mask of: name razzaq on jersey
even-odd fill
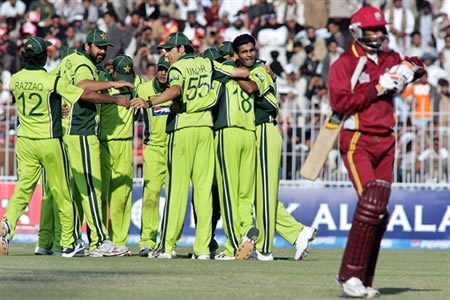
[[[22,82],[18,81],[20,82],[15,82],[15,86],[14,87],[17,91],[17,89],[26,90],[32,90],[43,91],[43,84],[41,83],[30,82],[24,81],[26,82]]]

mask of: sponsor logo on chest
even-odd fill
[[[368,73],[364,72],[362,72],[358,80],[360,84],[369,83],[370,81],[370,75]]]
[[[152,108],[152,115],[155,116],[161,116],[168,115],[170,113],[170,109],[169,106],[157,106]]]

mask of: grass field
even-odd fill
[[[158,260],[143,258],[138,256],[117,258],[77,258],[45,257],[32,255],[34,244],[11,244],[9,257],[0,257],[0,299],[178,299],[340,299],[340,290],[333,280],[339,267],[342,249],[313,249],[305,261],[299,262],[291,260],[295,249],[275,249],[274,254],[277,259],[272,262],[246,261],[195,261],[186,258],[189,248],[176,249],[179,254],[184,257],[171,260]],[[429,300],[450,299],[450,251],[384,250],[380,256],[375,284],[382,294],[382,299],[424,299]],[[131,247],[132,251],[137,254],[137,247]]]

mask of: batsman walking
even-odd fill
[[[340,134],[340,152],[358,197],[358,201],[341,266],[337,279],[342,288],[344,296],[355,297],[374,297],[380,295],[379,291],[373,288],[373,282],[376,264],[382,238],[388,224],[389,214],[387,209],[391,188],[395,150],[395,137],[392,129],[395,124],[394,115],[393,94],[398,92],[420,75],[414,71],[413,64],[422,65],[418,58],[407,58],[403,61],[399,54],[393,51],[380,51],[381,44],[387,33],[385,26],[387,23],[381,10],[370,6],[366,6],[355,12],[351,19],[350,30],[356,41],[331,67],[329,78],[330,104],[334,112],[347,116]],[[357,68],[362,60],[367,60],[363,69]]]

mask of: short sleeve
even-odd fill
[[[80,81],[85,80],[95,80],[95,77],[94,70],[91,69],[91,67],[85,64],[80,64],[75,71],[74,80],[74,84],[77,85]]]
[[[65,79],[59,76],[58,76],[55,81],[55,88],[56,92],[67,100],[70,104],[74,104],[75,103],[79,100],[82,95],[84,91],[83,89],[73,85]]]
[[[183,76],[181,72],[178,68],[174,67],[171,67],[169,70],[168,75],[168,79],[169,85],[170,87],[174,86],[178,86],[182,87],[183,85],[184,80]]]
[[[266,94],[267,92],[272,90],[274,92],[275,89],[273,81],[269,73],[266,72],[262,67],[258,67],[251,71],[250,75],[250,79],[256,83],[258,87],[258,91],[260,97]]]

